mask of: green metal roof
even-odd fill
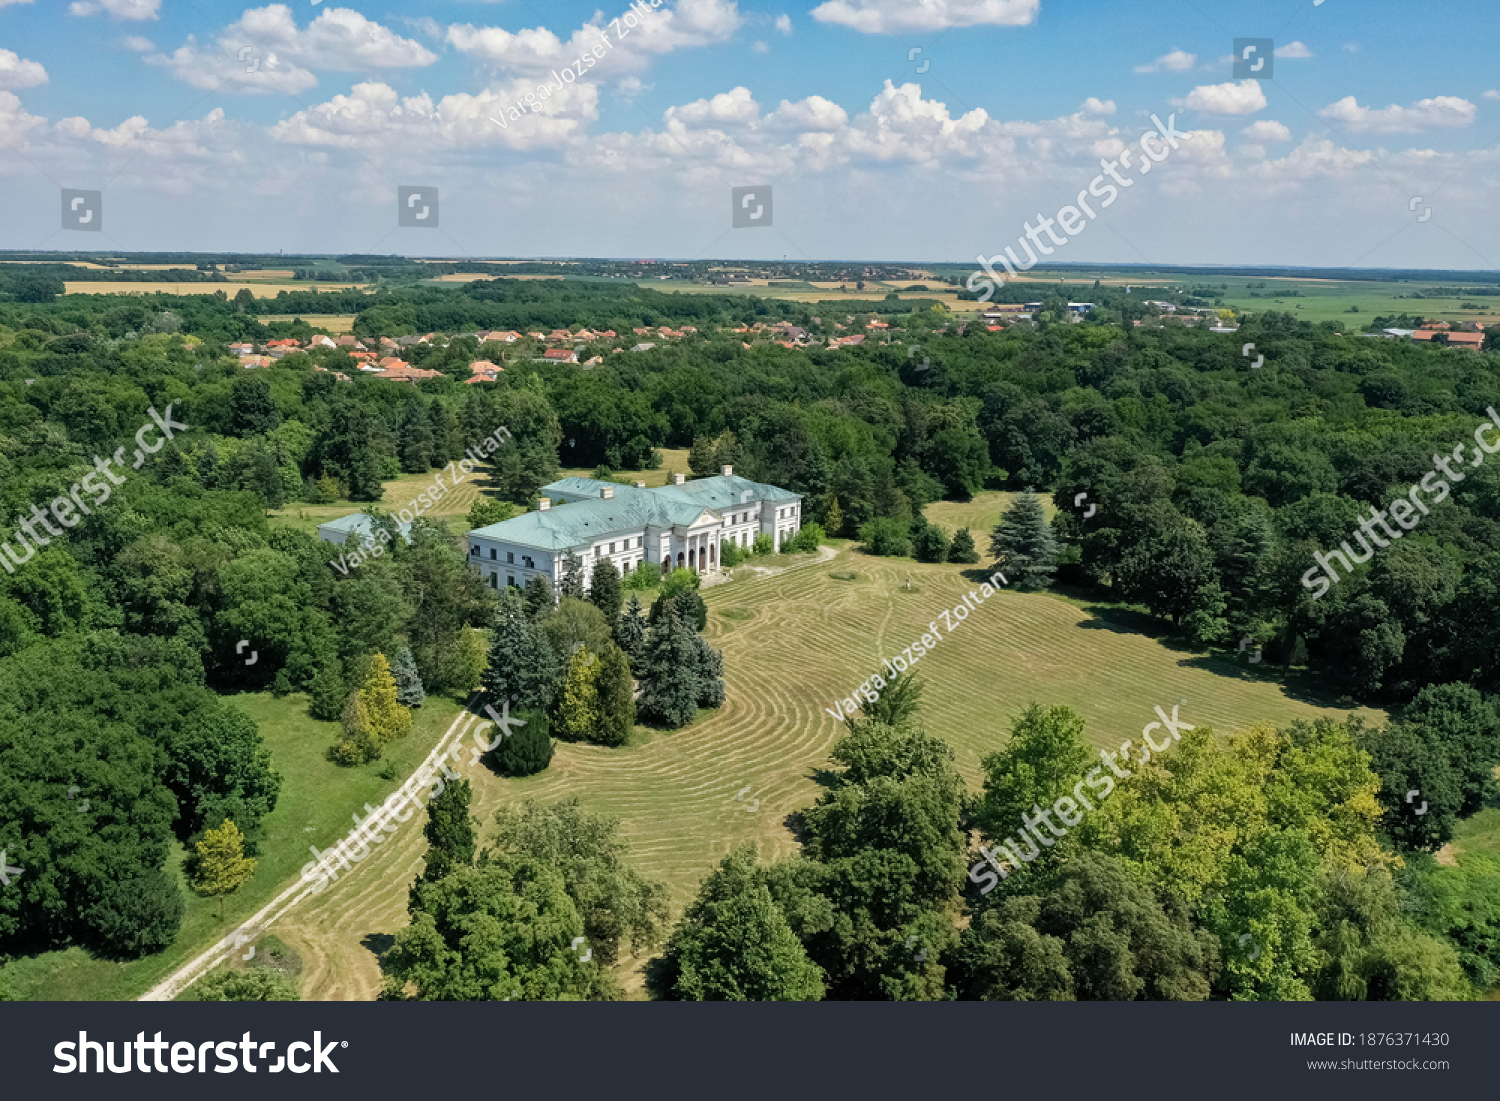
[[[562,550],[592,543],[613,534],[639,531],[647,527],[687,527],[698,521],[705,510],[728,510],[763,500],[786,501],[801,500],[797,494],[741,478],[718,476],[675,485],[645,489],[571,475],[542,487],[538,495],[569,502],[559,507],[529,512],[524,515],[471,531],[470,535],[546,550]],[[603,499],[600,495],[606,487],[614,490],[612,499]]]
[[[742,505],[764,501],[798,501],[802,496],[768,484],[756,483],[740,476],[717,476],[689,481],[681,485],[669,485],[650,491],[671,496],[713,509],[732,509]]]

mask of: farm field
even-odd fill
[[[249,290],[253,297],[267,299],[274,298],[282,291],[310,291],[315,287],[318,291],[364,289],[364,284],[351,284],[296,282],[289,279],[284,282],[250,282],[242,281],[191,283],[88,281],[64,280],[66,294],[125,294],[136,295],[165,294],[182,296],[211,295],[219,290],[231,297],[243,289]]]
[[[287,315],[260,315],[259,320],[263,322],[289,322],[299,318],[315,329],[320,329],[334,335],[339,335],[352,332],[356,315]]]

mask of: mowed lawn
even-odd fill
[[[729,698],[721,709],[676,732],[641,730],[622,750],[561,743],[547,772],[519,781],[472,769],[482,840],[491,837],[494,808],[532,798],[550,802],[576,795],[591,809],[617,816],[637,869],[668,884],[675,912],[691,899],[702,877],[737,844],[756,841],[765,860],[788,856],[797,848],[786,819],[814,801],[821,790],[816,778],[844,727],[824,710],[866,678],[882,657],[898,653],[937,622],[946,637],[915,669],[927,684],[923,721],[951,743],[968,783],[978,788],[981,757],[1005,744],[1010,719],[1030,702],[1068,704],[1086,717],[1091,742],[1113,748],[1155,719],[1153,707],[1179,705],[1181,720],[1228,734],[1259,718],[1284,723],[1300,718],[1347,714],[1326,701],[1284,690],[1271,674],[1178,651],[1153,638],[1119,629],[1056,595],[1001,593],[987,601],[948,637],[940,616],[977,585],[957,567],[870,558],[847,546],[830,561],[812,561],[774,577],[735,580],[706,590],[709,641],[724,650]],[[425,849],[419,831],[408,827],[336,887],[300,905],[275,931],[307,960],[305,997],[373,998],[380,981],[375,951],[406,923],[406,893]],[[638,994],[640,959],[625,964],[621,978]],[[829,576],[855,571],[853,582]]]

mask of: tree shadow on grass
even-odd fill
[[[394,935],[383,933],[369,933],[360,940],[360,945],[375,955],[377,960],[381,959],[394,943]]]

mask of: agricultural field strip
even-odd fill
[[[141,997],[139,1001],[171,1001],[237,947],[236,938],[266,931],[277,918],[283,916],[312,892],[312,886],[299,875],[298,879],[258,912],[210,948],[173,973]],[[425,769],[436,769],[437,761],[446,751],[451,738],[455,749],[477,717],[467,709],[475,702],[471,699],[424,761],[407,781],[411,782]],[[354,831],[366,834],[383,824],[394,813],[382,804],[365,824]]]

